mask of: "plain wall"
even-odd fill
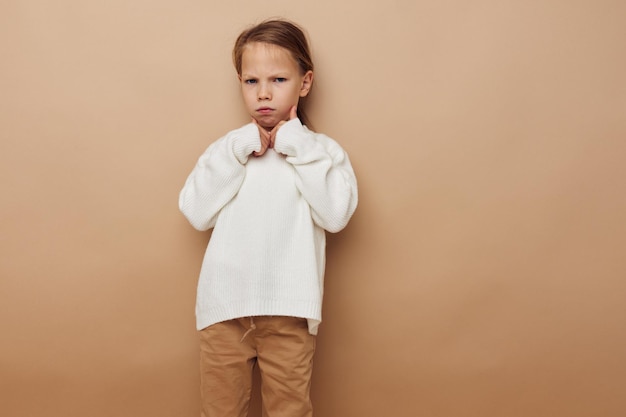
[[[359,181],[360,204],[348,228],[329,237],[324,320],[320,330],[313,385],[316,417],[577,417],[626,415],[626,61],[626,3],[617,0],[477,1],[305,1],[287,0],[212,2],[195,0],[89,1],[8,0],[0,4],[0,329],[0,416],[187,417],[199,416],[198,345],[194,318],[195,286],[208,234],[194,231],[177,209],[178,192],[201,152],[217,137],[247,122],[229,55],[236,35],[248,25],[274,15],[292,18],[309,30],[317,69],[309,113],[315,128],[338,140],[349,153]],[[257,397],[251,415],[260,416]]]

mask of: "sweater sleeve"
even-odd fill
[[[310,206],[313,219],[317,225],[330,232],[338,232],[346,226],[356,208],[358,200],[357,181],[347,154],[336,142],[324,135],[315,133],[303,127],[299,119],[293,119],[283,125],[278,132],[274,147],[276,151],[285,155],[287,162],[293,165],[296,173],[296,185],[303,197]]]
[[[208,148],[200,157],[179,195],[179,208],[194,228],[204,231],[214,227],[219,212],[238,192],[245,176],[245,165],[251,152],[260,150],[260,140],[258,128],[251,123],[236,130],[230,132],[212,144]]]

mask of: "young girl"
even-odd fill
[[[321,313],[325,262],[325,231],[338,232],[346,226],[357,205],[357,183],[347,154],[337,143],[325,135],[313,132],[301,123],[300,99],[308,95],[313,81],[313,65],[305,35],[295,24],[282,20],[269,20],[240,33],[234,47],[233,57],[245,105],[252,119],[251,123],[230,132],[209,146],[189,176],[180,194],[179,207],[194,228],[202,231],[214,228],[203,262],[197,292],[196,317],[200,335],[202,407],[204,417],[246,417],[250,397],[252,368],[258,364],[262,380],[262,402],[267,417],[311,417],[312,408],[309,396],[312,360]]]

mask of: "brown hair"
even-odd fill
[[[303,29],[294,23],[283,19],[268,20],[244,30],[238,37],[235,43],[232,55],[234,65],[238,75],[241,75],[242,67],[242,57],[246,45],[255,42],[270,44],[286,49],[291,55],[298,65],[302,75],[308,71],[312,71],[314,67],[307,39]],[[298,107],[298,116],[304,124],[310,125],[306,116],[303,110],[303,96]]]

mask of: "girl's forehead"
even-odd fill
[[[248,43],[243,49],[242,58],[242,64],[244,65],[254,63],[259,63],[263,62],[268,63],[272,63],[275,65],[297,65],[296,61],[288,50],[277,45],[257,42]]]

